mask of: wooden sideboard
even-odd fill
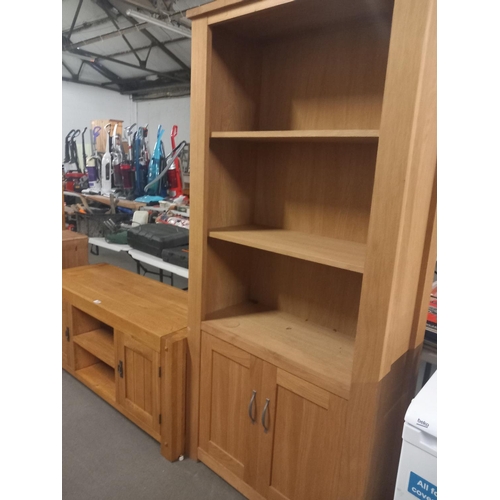
[[[162,455],[170,461],[176,460],[184,454],[185,422],[185,382],[187,347],[186,338],[187,312],[187,293],[183,291],[107,264],[100,264],[63,270],[63,280],[62,367],[159,442]]]

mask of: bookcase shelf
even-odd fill
[[[349,395],[354,347],[354,339],[347,335],[300,319],[292,315],[251,303],[245,302],[214,313],[201,325],[203,330],[250,352],[256,356],[269,361],[343,398],[348,399]]]
[[[215,131],[211,133],[211,139],[221,139],[263,142],[298,142],[302,141],[347,142],[378,142],[379,130],[283,130],[281,131]]]
[[[297,258],[359,273],[363,273],[366,250],[366,245],[361,243],[346,241],[282,229],[276,229],[254,225],[250,226],[233,227],[209,231],[209,237],[279,254]]]

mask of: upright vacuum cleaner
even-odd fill
[[[66,173],[70,171],[71,169],[70,145],[71,136],[75,131],[73,128],[67,135],[65,138],[65,155],[63,161],[63,172]]]
[[[151,184],[154,179],[158,177],[160,173],[161,161],[162,141],[161,141],[164,131],[161,125],[158,125],[157,138],[155,145],[154,151],[149,164],[148,175],[148,183],[151,187],[148,189],[147,194],[153,196],[160,196],[160,182],[155,183]]]
[[[91,155],[88,159],[86,164],[86,168],[88,177],[89,187],[89,191],[99,193],[101,192],[100,174],[101,170],[101,160],[100,156],[96,153],[96,138],[100,135],[101,127],[94,127],[91,133]],[[94,164],[90,165],[90,160],[93,160]]]
[[[111,166],[112,160],[110,150],[110,137],[109,128],[113,124],[109,123],[105,125],[106,135],[106,151],[102,158],[101,171],[101,194],[107,195],[111,194],[112,190],[112,175],[111,171],[112,165]]]
[[[186,141],[182,141],[179,145],[174,148],[165,158],[165,164],[166,162],[165,168],[161,171],[159,175],[145,186],[144,191],[146,194],[150,188],[157,183],[164,177],[175,160],[180,155],[187,144]]]
[[[123,189],[127,197],[131,195],[134,187],[133,166],[133,153],[134,149],[133,138],[134,134],[131,130],[136,126],[135,122],[134,124],[125,128],[125,134],[127,138],[128,146],[128,154],[124,155],[124,157],[121,166],[121,171],[123,183]]]
[[[177,156],[174,161],[171,163],[167,173],[168,185],[168,196],[175,199],[183,194],[182,178],[182,174],[181,170],[180,161]],[[176,146],[175,143],[175,139],[177,135],[178,129],[177,125],[174,125],[171,131],[171,142],[172,150],[175,150]]]
[[[147,140],[147,125],[144,127],[139,127],[134,139],[134,160],[133,165],[135,172],[135,182],[134,195],[136,198],[144,195],[144,188],[147,182],[147,176],[149,161],[149,154]]]
[[[82,135],[82,153],[83,163],[83,167],[86,167],[87,159],[85,148],[85,141],[84,136],[85,138],[85,132],[87,131],[87,127],[86,126],[81,135]]]
[[[121,170],[121,166],[123,159],[123,155],[121,142],[121,138],[117,134],[117,124],[115,124],[112,140],[112,144],[111,161],[112,165],[114,185],[116,189],[121,190],[123,187],[123,183]]]
[[[77,149],[76,142],[76,138],[81,134],[80,129],[77,129],[72,135],[70,141],[70,164],[76,166],[77,173],[81,173],[81,169],[80,169]],[[73,167],[71,170],[75,170]]]

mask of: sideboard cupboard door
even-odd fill
[[[116,379],[118,383],[118,403],[145,425],[159,434],[160,428],[159,393],[160,389],[159,356],[157,352],[138,341],[130,335],[114,330],[117,337],[117,356]]]
[[[208,455],[208,461],[218,463],[245,483],[251,482],[248,478],[252,444],[252,431],[258,424],[257,392],[262,362],[246,352],[212,336],[203,332],[202,342],[201,365],[200,434],[199,446],[202,451],[199,456],[203,460],[203,454]]]
[[[272,460],[272,469],[267,499],[272,500],[331,500],[337,498],[338,477],[341,458],[341,439],[346,413],[346,401],[285,371],[277,369],[277,389]]]

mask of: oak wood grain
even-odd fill
[[[289,314],[274,310],[268,310],[264,307],[249,303],[244,303],[215,313],[216,319],[208,319],[202,323],[202,329],[247,351],[258,357],[294,373],[306,380],[342,397],[347,399],[349,395],[354,340],[346,335],[313,324],[309,322],[304,322]]]
[[[187,326],[187,292],[147,279],[128,271],[105,264],[63,270],[63,298],[95,320],[99,321],[138,336],[153,349],[160,351],[160,340],[162,336],[172,334]]]
[[[379,135],[378,130],[359,130],[286,130],[280,131],[276,130],[268,131],[236,131],[212,132],[211,137],[213,139],[240,140],[244,141],[267,142],[281,142],[316,141],[320,142],[324,141],[333,142],[377,142]]]
[[[95,330],[74,336],[73,342],[85,349],[105,363],[114,369],[115,365],[115,353],[113,335],[112,329],[100,328]]]
[[[210,230],[209,237],[280,254],[322,264],[329,266],[361,273],[363,272],[366,249],[366,245],[359,243],[318,236],[287,230],[271,228],[263,226],[252,225]]]

